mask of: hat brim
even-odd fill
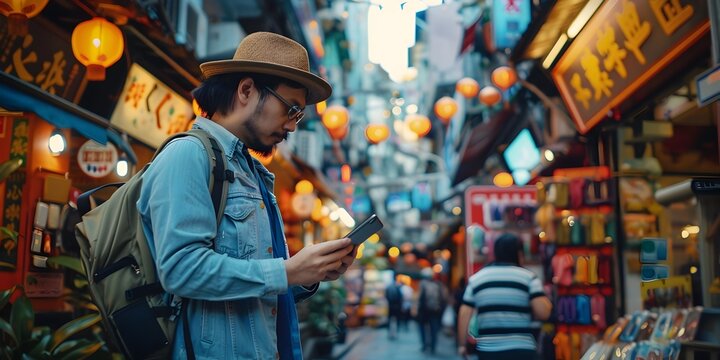
[[[204,63],[200,65],[201,72],[205,78],[226,73],[236,73],[238,72],[263,74],[275,76],[296,82],[304,86],[308,91],[306,101],[308,105],[316,104],[329,98],[332,93],[332,89],[329,83],[315,74],[290,67],[271,63],[241,60],[219,60]]]

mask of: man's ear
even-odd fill
[[[236,92],[237,100],[240,104],[245,105],[249,103],[254,87],[254,80],[249,77],[241,79],[238,85]]]

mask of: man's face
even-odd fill
[[[290,104],[305,108],[305,102],[306,90],[293,88],[283,84],[281,84],[275,92],[278,96],[266,91],[266,96],[256,103],[255,111],[249,117],[242,125],[243,131],[246,135],[245,143],[249,148],[258,152],[264,156],[270,155],[277,144],[286,139],[289,133],[296,130],[296,118],[291,119],[288,115],[289,107],[281,101],[277,96],[281,97]]]

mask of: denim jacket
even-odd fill
[[[137,205],[162,286],[169,293],[189,299],[188,318],[194,352],[197,359],[277,359],[276,315],[277,296],[292,290],[296,302],[309,297],[318,288],[288,287],[284,259],[273,258],[272,239],[269,218],[256,179],[242,153],[247,150],[241,141],[224,128],[210,120],[198,117],[194,126],[209,132],[223,148],[228,161],[228,167],[235,175],[234,181],[230,183],[224,215],[218,228],[208,186],[210,166],[206,152],[200,141],[192,137],[185,137],[173,140],[156,158],[144,174],[142,190]],[[178,318],[179,322],[175,336],[173,358],[186,359],[182,321]],[[254,159],[256,168],[269,190],[273,189],[274,175]],[[272,204],[277,208],[277,200],[271,192]]]

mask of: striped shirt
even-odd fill
[[[536,350],[536,344],[530,328],[532,317],[530,300],[536,297],[544,295],[540,279],[532,271],[513,265],[504,265],[499,264],[485,267],[470,277],[463,299],[463,303],[476,309],[477,335],[477,350],[488,352],[502,351],[515,349]]]

